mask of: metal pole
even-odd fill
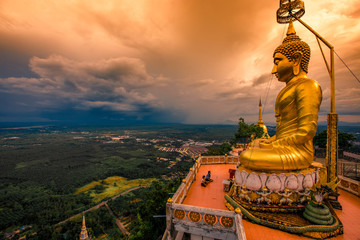
[[[329,47],[330,51],[330,69],[331,91],[330,113],[328,113],[327,124],[327,153],[326,157],[327,175],[327,179],[329,183],[338,177],[337,169],[338,151],[338,115],[335,111],[335,82],[334,59],[334,47],[321,36],[313,29],[299,18],[295,16],[289,12],[292,17],[297,20],[310,31],[327,46]]]
[[[330,49],[334,47],[328,42],[313,29],[299,18],[295,16],[290,13],[292,17],[293,17],[302,24],[310,31],[314,34],[326,45],[327,45]]]
[[[331,74],[330,72],[331,84],[331,102],[330,113],[335,113],[335,80],[334,61],[334,47],[321,36],[313,29],[299,18],[291,14],[291,16],[295,18],[297,20],[303,25],[310,31],[327,46],[329,47],[330,51],[330,62],[331,66],[330,68]]]
[[[335,79],[334,62],[334,47],[332,47],[330,48],[331,64],[331,113],[335,113]]]

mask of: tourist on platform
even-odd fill
[[[201,186],[206,187],[207,185],[207,181],[205,179],[205,175],[203,175],[201,183]]]
[[[205,181],[208,183],[213,181],[211,178],[211,173],[209,170],[208,173],[206,176]]]

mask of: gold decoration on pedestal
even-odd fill
[[[272,204],[276,204],[280,202],[281,196],[277,193],[274,192],[268,195],[270,196],[268,197],[271,201]]]
[[[201,220],[201,214],[197,212],[189,212],[188,215],[188,217],[191,221],[196,222],[200,222]]]
[[[234,186],[229,193],[229,196],[232,196],[233,200],[239,203],[245,208],[256,210],[276,212],[301,211],[304,209],[305,205],[310,199],[310,190],[319,185],[326,183],[326,168],[322,166],[322,164],[313,162],[310,167],[305,169],[294,172],[283,172],[279,171],[267,172],[259,171],[248,169],[240,165],[235,173]]]
[[[250,201],[255,201],[261,196],[258,194],[256,193],[258,192],[252,191],[247,195],[250,199]]]

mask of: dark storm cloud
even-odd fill
[[[143,64],[138,59],[126,58],[119,58],[100,61],[95,63],[91,62],[79,62],[59,56],[50,56],[49,58],[43,59],[35,57],[31,59],[30,64],[31,69],[40,76],[37,78],[4,78],[0,79],[0,91],[4,92],[17,94],[24,93],[38,97],[43,96],[46,101],[39,105],[54,105],[61,98],[66,102],[73,102],[75,108],[83,109],[100,108],[117,111],[125,111],[136,112],[145,107],[157,107],[158,103],[156,97],[146,91],[145,87],[153,84],[156,79],[148,74]]]
[[[264,122],[274,122],[273,106],[278,92],[284,85],[271,78],[272,56],[274,50],[281,42],[288,26],[276,24],[275,14],[280,2],[264,0],[256,1],[186,0],[86,1],[78,0],[50,1],[34,0],[30,1],[2,0],[0,11],[0,88],[4,102],[11,102],[13,114],[31,109],[38,111],[40,118],[51,116],[59,117],[68,112],[77,118],[90,118],[86,113],[111,115],[113,119],[126,115],[135,119],[169,119],[180,122],[195,123],[219,123],[235,121],[241,116],[250,116],[249,121],[256,121],[258,101],[263,98]],[[334,45],[336,50],[359,77],[360,41],[359,0],[321,0],[317,1],[305,1],[306,13],[302,19]],[[328,75],[314,36],[296,21],[295,28],[298,35],[312,47],[309,76],[320,83],[324,96],[321,113],[328,112],[330,91]],[[336,67],[337,112],[353,113],[360,96],[358,84],[337,60]],[[6,116],[10,112],[2,108],[0,115]],[[350,121],[359,121],[359,114],[355,117]],[[76,110],[82,114],[76,115]]]

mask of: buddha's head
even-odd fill
[[[274,65],[272,73],[276,75],[279,81],[283,82],[287,82],[295,76],[297,76],[301,73],[306,74],[308,71],[308,66],[310,58],[310,48],[307,43],[303,42],[296,34],[292,22],[290,22],[286,38],[285,38],[280,46],[276,48],[273,55],[274,59]]]

